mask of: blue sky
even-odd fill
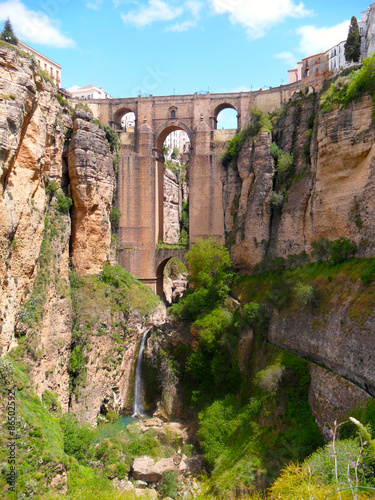
[[[172,0],[0,0],[0,22],[9,16],[17,37],[62,65],[62,83],[66,88],[91,84],[102,87],[114,97],[136,96],[140,92],[156,95],[189,94],[200,91],[222,92],[257,89],[266,86],[277,86],[288,81],[287,70],[293,68],[303,57],[327,50],[334,44],[346,39],[350,19],[353,14],[360,20],[361,11],[367,10],[369,3],[353,0],[343,0],[333,2],[317,0]]]

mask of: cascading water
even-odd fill
[[[143,383],[142,376],[143,358],[143,354],[146,343],[148,338],[150,334],[150,330],[148,328],[143,334],[137,357],[135,372],[134,390],[133,405],[133,417],[137,415],[144,416],[143,399]]]

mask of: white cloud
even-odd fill
[[[297,59],[295,55],[291,52],[284,51],[274,55],[278,59],[282,60],[283,62],[287,64],[291,67],[293,66],[297,66]]]
[[[133,24],[138,27],[143,27],[158,21],[170,21],[180,16],[183,12],[183,7],[172,7],[162,0],[149,0],[148,5],[143,5],[137,10],[132,10],[126,14],[120,15],[125,23]]]
[[[244,26],[250,38],[254,39],[264,36],[267,30],[288,18],[301,18],[312,14],[312,12],[306,9],[303,3],[294,4],[293,0],[265,0],[261,1],[257,0],[209,0],[215,14],[229,14],[230,21],[234,24],[238,23]]]
[[[350,22],[349,20],[332,27],[325,27],[319,28],[313,25],[309,25],[301,27],[296,30],[297,34],[301,36],[301,39],[299,45],[298,50],[304,57],[327,51],[333,46],[347,39]]]
[[[174,26],[167,27],[165,31],[169,31],[182,32],[187,30],[196,26],[199,20],[200,16],[200,12],[203,6],[201,2],[194,0],[189,0],[183,5],[184,9],[191,17],[191,18],[175,24]]]
[[[58,22],[54,21],[46,14],[40,11],[34,11],[29,9],[19,0],[10,0],[0,3],[0,21],[4,21],[9,17],[16,35],[20,39],[27,42],[34,43],[60,48],[71,48],[75,46],[75,42],[61,33],[59,29]]]
[[[191,28],[195,27],[197,24],[197,20],[186,20],[180,23],[177,23],[174,25],[166,28],[165,31],[169,31],[180,32],[186,31]]]
[[[88,8],[95,11],[99,11],[101,9],[103,2],[103,0],[89,0],[88,2],[87,0],[86,7]]]

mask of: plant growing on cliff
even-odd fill
[[[3,30],[0,36],[1,40],[13,45],[17,46],[18,44],[18,40],[15,34],[14,33],[12,25],[10,21],[9,16],[5,22]]]
[[[229,286],[233,275],[228,249],[218,242],[213,236],[205,240],[199,239],[197,241],[186,254],[186,258],[189,273],[188,278],[194,288],[190,290],[182,300],[171,308],[171,312],[178,317],[193,320],[204,312],[208,312],[213,309],[224,300],[228,293],[230,288]]]
[[[72,199],[64,194],[61,189],[56,192],[57,202],[57,208],[60,213],[68,213],[73,203]]]
[[[272,126],[271,122],[266,114],[258,108],[255,107],[250,110],[249,121],[247,127],[240,131],[229,143],[226,151],[221,159],[223,166],[227,168],[231,163],[236,164],[239,155],[246,141],[250,138],[256,137],[263,128],[271,130]]]
[[[366,93],[372,97],[373,105],[372,119],[375,120],[375,53],[370,57],[363,59],[361,68],[354,71],[348,76],[339,77],[321,97],[321,106],[323,112],[329,112],[333,110],[335,106],[346,106],[350,103],[357,100]]]
[[[351,61],[356,62],[360,61],[361,43],[361,37],[359,31],[358,23],[356,17],[352,16],[349,28],[348,37],[344,47],[346,61],[351,62]]]
[[[117,207],[113,206],[112,206],[110,210],[109,219],[110,217],[111,227],[112,231],[115,232],[118,228],[119,222],[121,215],[122,215],[120,210]]]

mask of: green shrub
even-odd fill
[[[276,143],[272,142],[270,148],[270,154],[276,162],[281,155],[282,153],[282,151]]]
[[[56,193],[59,188],[57,182],[55,181],[51,181],[49,180],[46,185],[45,190],[47,194],[51,194],[52,195]]]
[[[283,275],[271,283],[266,295],[266,300],[279,310],[288,306],[291,300],[292,294],[292,285],[284,275]]]
[[[375,259],[372,259],[369,263],[368,267],[367,268],[360,276],[361,281],[365,284],[369,284],[373,282],[375,278]]]
[[[284,194],[273,191],[270,198],[269,203],[270,207],[274,210],[278,212],[281,212],[284,202]]]
[[[293,154],[286,152],[282,152],[278,158],[276,170],[277,185],[287,185],[294,171],[293,166],[293,161],[294,159]]]
[[[109,217],[110,219],[112,230],[115,231],[118,229],[119,222],[121,215],[122,215],[120,210],[114,206],[111,206]]]
[[[240,131],[228,144],[227,150],[221,160],[224,167],[227,168],[232,162],[236,163],[239,155],[245,143],[249,138],[256,137],[263,128],[270,130],[272,127],[271,123],[267,115],[256,107],[255,107],[250,110],[249,123],[246,128]]]
[[[318,240],[312,241],[311,245],[312,249],[312,256],[316,261],[320,262],[328,260],[331,258],[332,250],[332,242],[326,238],[321,238]]]
[[[237,424],[237,417],[236,406],[234,397],[227,395],[225,399],[216,401],[199,414],[199,419],[200,427],[198,432],[205,455],[206,460],[210,468],[213,468],[218,457],[222,454],[225,449],[228,437],[234,430]]]
[[[14,370],[12,362],[8,360],[1,358],[0,359],[0,383],[1,385],[6,387],[10,385],[13,380],[14,374]]]
[[[63,192],[59,190],[59,191],[56,192],[57,200],[57,208],[60,213],[68,213],[73,203],[72,199],[70,197],[66,196],[65,196]]]
[[[334,264],[338,264],[343,262],[348,259],[354,255],[357,249],[356,245],[347,238],[342,237],[332,242],[332,252],[331,256]]]
[[[159,490],[163,498],[164,497],[169,497],[175,500],[178,496],[179,483],[178,480],[178,471],[168,471],[163,474]]]
[[[298,302],[303,306],[305,306],[309,304],[312,305],[317,305],[317,296],[316,292],[312,286],[310,285],[299,282],[295,285],[294,290],[295,295]]]
[[[269,315],[267,310],[264,305],[256,302],[251,302],[243,305],[243,313],[242,315],[245,320],[255,331],[260,332],[264,332],[267,328],[269,319]]]
[[[42,401],[48,410],[53,412],[58,410],[61,409],[61,405],[59,403],[57,398],[57,394],[51,391],[47,390],[45,390],[42,394]]]
[[[94,455],[93,447],[91,445],[95,435],[95,430],[87,425],[80,425],[76,417],[70,414],[64,414],[60,421],[60,425],[63,432],[64,442],[64,452],[71,456],[75,457],[78,461],[80,463],[84,465],[89,465]]]

